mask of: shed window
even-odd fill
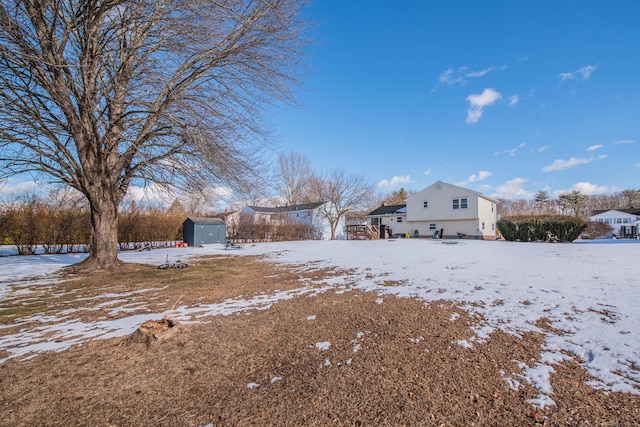
[[[403,221],[402,217],[397,217],[396,222],[401,223]]]
[[[428,201],[423,201],[423,208],[428,208]]]
[[[436,223],[430,223],[429,226],[429,230],[436,230],[437,228],[437,227]]]

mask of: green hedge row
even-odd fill
[[[576,239],[587,226],[587,222],[580,218],[569,216],[513,216],[511,217],[503,217],[497,222],[497,226],[504,239],[510,241],[551,241],[570,242]]]

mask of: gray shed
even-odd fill
[[[226,225],[225,221],[219,218],[187,218],[183,224],[183,236],[184,242],[191,246],[198,246],[206,244],[226,244]]]

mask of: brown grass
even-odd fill
[[[29,360],[9,360],[0,366],[0,426],[62,425],[123,426],[285,425],[362,425],[491,426],[540,425],[569,426],[631,426],[640,424],[640,396],[598,391],[584,384],[591,378],[573,361],[554,366],[552,381],[556,405],[541,411],[526,402],[540,393],[519,377],[518,360],[533,366],[539,358],[544,337],[529,333],[520,338],[499,332],[469,350],[455,342],[472,339],[474,318],[447,300],[430,303],[357,291],[329,292],[314,296],[302,296],[277,303],[269,309],[207,318],[207,323],[179,326],[174,336],[148,347],[142,344],[125,345],[126,338],[92,341],[63,352],[43,354]],[[219,302],[227,298],[302,287],[300,279],[329,277],[337,272],[319,269],[304,273],[293,267],[275,267],[252,257],[220,258],[209,258],[182,270],[163,270],[142,266],[129,266],[114,273],[93,273],[56,284],[31,303],[3,319],[2,336],[16,331],[14,322],[35,311],[51,314],[96,302],[106,292],[152,290],[143,293],[146,304],[141,310],[163,311],[179,300],[181,305]],[[105,315],[97,310],[80,314],[86,321]],[[520,379],[521,387],[515,392],[503,377]],[[2,307],[19,307],[19,297],[9,298]],[[330,342],[328,350],[320,350],[315,343]],[[460,316],[452,322],[454,312]]]

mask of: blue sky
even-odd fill
[[[500,198],[530,198],[541,189],[552,194],[576,189],[588,194],[610,193],[640,186],[640,0],[595,1],[446,1],[318,0],[305,10],[308,19],[318,24],[315,31],[317,42],[310,48],[309,69],[303,81],[306,87],[296,93],[301,107],[285,106],[275,107],[270,118],[275,128],[279,151],[295,150],[306,155],[318,172],[339,168],[366,176],[384,195],[400,188],[419,190],[438,180],[460,185]],[[39,184],[17,177],[0,184],[0,196],[35,189]],[[142,194],[141,188],[132,188],[131,193]]]
[[[340,168],[367,176],[383,194],[401,188],[419,190],[440,179],[497,197],[528,198],[541,189],[553,194],[576,189],[588,194],[608,193],[640,186],[640,1],[537,1],[439,1],[317,0],[305,13],[319,25],[316,31],[318,42],[311,49],[310,70],[304,81],[307,88],[297,93],[302,108],[284,107],[273,114],[281,151],[295,150],[306,155],[318,171]]]

